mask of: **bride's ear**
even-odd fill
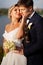
[[[12,18],[12,13],[10,13],[10,18]]]
[[[12,16],[12,12],[11,11],[10,16]]]

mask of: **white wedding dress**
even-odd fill
[[[4,56],[2,60],[1,65],[27,65],[27,60],[25,56],[23,55],[18,54],[11,51],[7,53],[6,56]],[[8,41],[18,42],[15,44],[20,47],[22,45],[21,41],[23,40],[21,39],[18,40],[16,37],[16,35],[19,30],[19,28],[16,28],[16,29],[8,33],[5,31],[5,33],[3,35],[4,38]]]

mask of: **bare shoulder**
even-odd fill
[[[8,31],[9,31],[10,25],[11,24],[7,24],[5,27],[5,30]]]

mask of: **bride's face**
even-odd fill
[[[18,6],[14,7],[14,8],[11,13],[11,15],[13,18],[17,18],[17,19],[21,18],[20,10]]]

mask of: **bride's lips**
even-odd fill
[[[16,14],[20,16],[21,16],[20,12],[19,14]]]
[[[23,16],[25,14],[21,13],[19,13]]]

